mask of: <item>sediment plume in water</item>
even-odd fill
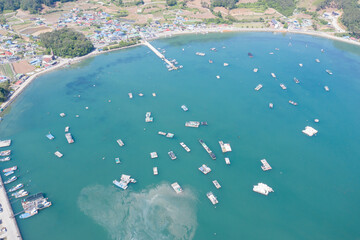
[[[196,198],[189,188],[181,194],[176,194],[167,182],[162,184],[139,192],[133,192],[129,189],[124,191],[111,186],[107,187],[99,185],[89,186],[82,189],[78,199],[78,205],[83,212],[107,230],[112,239],[136,239],[140,240],[145,239],[154,239],[158,240],[167,239],[193,239],[197,227],[196,210]]]

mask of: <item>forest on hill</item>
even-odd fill
[[[34,14],[39,12],[42,8],[42,4],[44,4],[47,6],[52,6],[57,2],[68,2],[77,1],[75,0],[0,0],[0,13],[2,13],[7,10],[13,11],[19,9],[26,10],[30,11],[30,13]]]

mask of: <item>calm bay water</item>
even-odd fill
[[[360,194],[359,155],[360,129],[357,125],[360,118],[360,81],[360,59],[358,47],[310,36],[263,33],[239,33],[184,36],[154,41],[154,47],[166,49],[166,57],[176,58],[184,67],[181,71],[168,72],[162,61],[144,46],[101,55],[72,66],[40,77],[18,98],[0,125],[0,139],[13,139],[13,160],[2,164],[3,168],[18,165],[20,178],[16,183],[23,182],[31,193],[44,192],[54,205],[31,218],[18,221],[24,239],[272,239],[355,239],[359,237],[358,224]],[[111,183],[123,173],[132,175],[138,182],[129,186],[127,191],[115,188]],[[259,182],[266,183],[276,191],[266,197],[252,192],[252,186]],[[195,129],[185,127],[184,123],[189,120],[208,121],[209,126]],[[307,124],[319,130],[318,136],[310,138],[300,132]],[[198,142],[199,137],[217,154],[217,160],[212,160]],[[218,140],[231,143],[233,152],[223,155],[220,150]],[[69,146],[64,137],[64,126],[68,126],[76,141]],[[183,187],[184,193],[176,196],[169,184],[176,181]],[[264,173],[260,167],[260,161],[265,157],[274,169]],[[211,190],[220,202],[215,208],[205,196]],[[205,176],[196,169],[206,163],[213,171]],[[157,134],[158,130],[175,133],[175,139],[168,139]],[[144,123],[145,114],[150,111],[155,119],[153,123]],[[183,140],[192,150],[187,154],[179,144]],[[166,154],[172,149],[179,159],[172,161]],[[13,206],[16,213],[21,210],[20,202],[14,200]],[[44,136],[50,131],[56,137],[52,142]],[[149,152],[158,152],[159,158],[150,160]],[[218,191],[211,182],[217,179],[222,186]],[[184,103],[191,109],[185,113],[179,107]],[[119,137],[126,143],[121,149],[116,142]],[[158,166],[159,176],[153,176],[151,169]],[[65,156],[60,159],[52,154],[58,150]],[[253,90],[260,82],[264,86],[259,92]],[[224,156],[230,157],[231,166],[225,165]],[[196,56],[194,52],[206,52],[206,57]],[[114,157],[119,157],[123,163],[115,165]],[[300,103],[296,107],[289,104],[289,99]],[[282,82],[287,86],[286,92],[279,87]],[[268,102],[274,102],[274,110],[269,109]],[[300,84],[294,84],[293,77],[300,79]],[[330,69],[334,74],[329,76],[324,69]],[[135,94],[133,99],[128,98],[127,92]],[[331,92],[325,92],[324,85],[329,86]],[[59,117],[60,112],[67,113],[65,118]],[[320,118],[320,123],[314,123],[313,118]],[[276,73],[277,79],[271,77],[270,72]],[[256,67],[260,69],[258,73],[251,71]],[[217,48],[217,52],[209,51],[213,47]],[[247,57],[249,51],[255,58]],[[157,97],[152,97],[151,92],[156,92]]]

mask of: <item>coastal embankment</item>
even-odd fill
[[[2,206],[0,207],[4,210],[0,213],[0,218],[2,222],[0,226],[1,226],[0,233],[0,238],[9,239],[9,240],[22,239],[14,214],[5,189],[1,176],[0,177],[0,202]]]

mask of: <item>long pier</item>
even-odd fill
[[[0,178],[0,203],[2,204],[2,208],[3,210],[0,214],[0,218],[2,219],[2,223],[0,226],[1,228],[5,227],[6,228],[6,232],[1,235],[1,237],[7,239],[22,240],[22,239],[16,220],[10,203],[7,195],[5,187],[2,180],[1,175]]]
[[[151,50],[161,59],[166,62],[169,66],[171,66],[172,69],[176,70],[179,68],[177,67],[171,62],[167,59],[166,59],[164,55],[159,52],[156,48],[151,45],[148,41],[144,40],[143,39],[143,44],[145,45]]]

